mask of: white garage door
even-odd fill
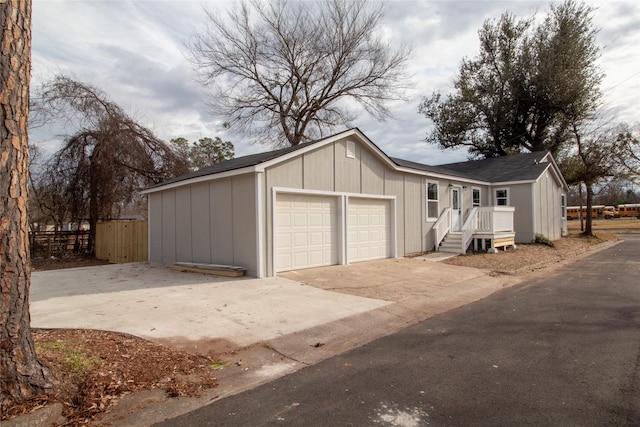
[[[391,257],[391,229],[390,200],[385,200],[350,198],[348,204],[347,245],[348,262],[371,260]]]
[[[286,194],[278,194],[276,202],[276,218],[275,243],[276,271],[283,271],[338,264],[338,244],[337,197],[332,197]]]

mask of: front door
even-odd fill
[[[462,223],[462,208],[461,187],[452,187],[451,192],[451,201],[452,213],[451,217],[452,221],[451,227],[452,231],[461,231]]]

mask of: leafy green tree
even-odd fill
[[[234,146],[232,142],[228,141],[224,141],[219,137],[212,138],[208,137],[202,138],[192,144],[184,137],[175,138],[170,141],[173,146],[175,151],[186,161],[191,170],[196,170],[219,163],[234,157]]]
[[[347,124],[356,117],[345,101],[357,104],[376,117],[383,118],[391,116],[385,102],[400,98],[400,90],[405,83],[404,67],[411,50],[403,47],[394,51],[380,38],[382,3],[363,0],[271,1],[240,1],[226,16],[207,11],[207,28],[194,34],[189,47],[193,62],[202,74],[203,83],[212,89],[212,107],[216,113],[226,118],[228,126],[245,131],[260,142],[296,145],[322,136],[325,132]]]
[[[419,111],[435,125],[427,137],[427,142],[437,144],[442,148],[467,147],[470,154],[483,157],[503,156],[518,152],[550,150],[555,156],[572,135],[571,123],[578,122],[595,111],[601,95],[599,90],[602,74],[595,63],[599,53],[592,21],[593,8],[568,0],[561,4],[552,4],[545,20],[536,26],[534,19],[519,19],[506,12],[497,20],[487,20],[479,31],[480,53],[476,58],[463,60],[454,83],[455,91],[445,97],[436,92],[422,100]]]
[[[192,164],[197,170],[214,164],[220,163],[221,161],[233,158],[234,154],[234,145],[229,141],[223,141],[218,137],[212,138],[206,137],[200,139],[194,143],[191,155]]]

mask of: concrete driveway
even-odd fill
[[[368,322],[373,312],[383,315],[377,333],[384,333],[387,327],[395,329],[405,323],[411,323],[486,296],[516,279],[490,277],[480,270],[429,262],[427,258],[391,259],[360,263],[348,266],[333,266],[286,273],[281,277],[263,279],[243,278],[225,278],[203,274],[178,272],[161,265],[146,263],[135,263],[37,272],[33,273],[30,293],[32,326],[40,328],[85,328],[124,332],[182,349],[208,353],[217,353],[249,346],[305,331],[322,328],[322,337],[309,333],[304,345],[312,345],[308,340],[328,341],[335,331],[344,333],[346,321],[357,329],[359,321]]]
[[[159,265],[140,263],[38,272],[32,274],[31,297],[31,326],[45,328],[92,328],[125,332],[177,348],[215,356],[228,363],[217,375],[220,385],[197,398],[169,399],[160,391],[151,397],[131,395],[105,416],[105,421],[117,426],[147,426],[192,410],[218,399],[241,392],[400,330],[432,316],[480,299],[522,280],[514,276],[491,276],[481,270],[438,263],[439,253],[431,256],[408,259],[392,259],[290,272],[282,277],[263,279],[228,279],[194,273],[181,273]]]
[[[178,272],[161,265],[146,263],[133,263],[37,272],[33,273],[30,293],[32,326],[40,328],[85,328],[124,332],[151,340],[163,342],[179,348],[216,352],[243,347],[368,311],[390,304],[383,300],[353,296],[323,290],[280,277],[263,279],[241,278],[225,278],[203,274]]]

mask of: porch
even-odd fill
[[[472,244],[474,250],[486,250],[491,253],[496,253],[498,248],[515,247],[514,215],[515,207],[511,206],[492,206],[490,207],[475,207],[471,209],[462,224],[454,224],[452,208],[446,208],[442,213],[434,225],[433,230],[435,234],[435,250],[445,252],[464,254]]]

